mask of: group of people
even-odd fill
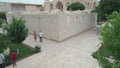
[[[5,68],[5,58],[4,54],[0,53],[0,68]],[[11,62],[14,68],[15,65],[16,67],[16,53],[14,52],[12,52],[11,57]]]
[[[43,42],[42,36],[43,38],[43,34],[40,30],[38,36],[39,34],[39,38],[40,42]],[[35,30],[34,32],[34,39],[36,42],[37,38],[37,34]]]

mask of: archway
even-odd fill
[[[50,9],[53,9],[53,4],[50,4]]]
[[[63,10],[63,4],[59,1],[58,3],[57,1],[56,8],[61,10],[62,12]]]

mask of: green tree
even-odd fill
[[[85,7],[82,3],[76,2],[71,4],[67,7],[67,9],[68,11],[73,10],[73,11],[76,10],[84,10],[85,8]]]
[[[7,34],[9,38],[11,41],[11,42],[16,43],[22,43],[20,42],[24,41],[28,34],[28,30],[25,25],[25,22],[22,18],[18,19],[14,17],[12,17],[12,22],[10,23],[8,28],[7,29]]]
[[[107,23],[105,25],[102,29],[101,31],[101,35],[102,45],[108,49],[113,55],[115,59],[119,59],[120,61],[120,50],[119,52],[120,48],[120,35],[119,37],[120,33],[120,11],[119,13],[115,11],[115,13],[114,11],[111,15],[107,16],[106,20],[107,18]]]
[[[113,11],[119,11],[120,9],[120,0],[100,0],[98,12],[98,17],[99,21],[103,21],[106,20],[106,15],[110,15]]]

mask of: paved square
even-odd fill
[[[91,54],[99,48],[97,47],[100,42],[99,37],[96,33],[95,28],[92,29],[87,31],[71,38],[66,40],[62,42],[55,42],[47,39],[43,39],[43,42],[39,44],[41,44],[42,52],[34,55],[22,60],[17,62],[17,66],[14,68],[100,68],[98,64],[97,60],[92,57]],[[34,39],[32,35],[29,35],[25,41],[23,42],[31,46],[31,48],[32,46],[33,48],[36,43],[34,41]],[[13,68],[12,66],[8,66],[7,68]],[[36,41],[39,41],[39,37],[38,40]]]

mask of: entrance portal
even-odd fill
[[[61,10],[62,12],[63,10],[63,4],[59,1],[58,3],[57,1],[56,8]]]

